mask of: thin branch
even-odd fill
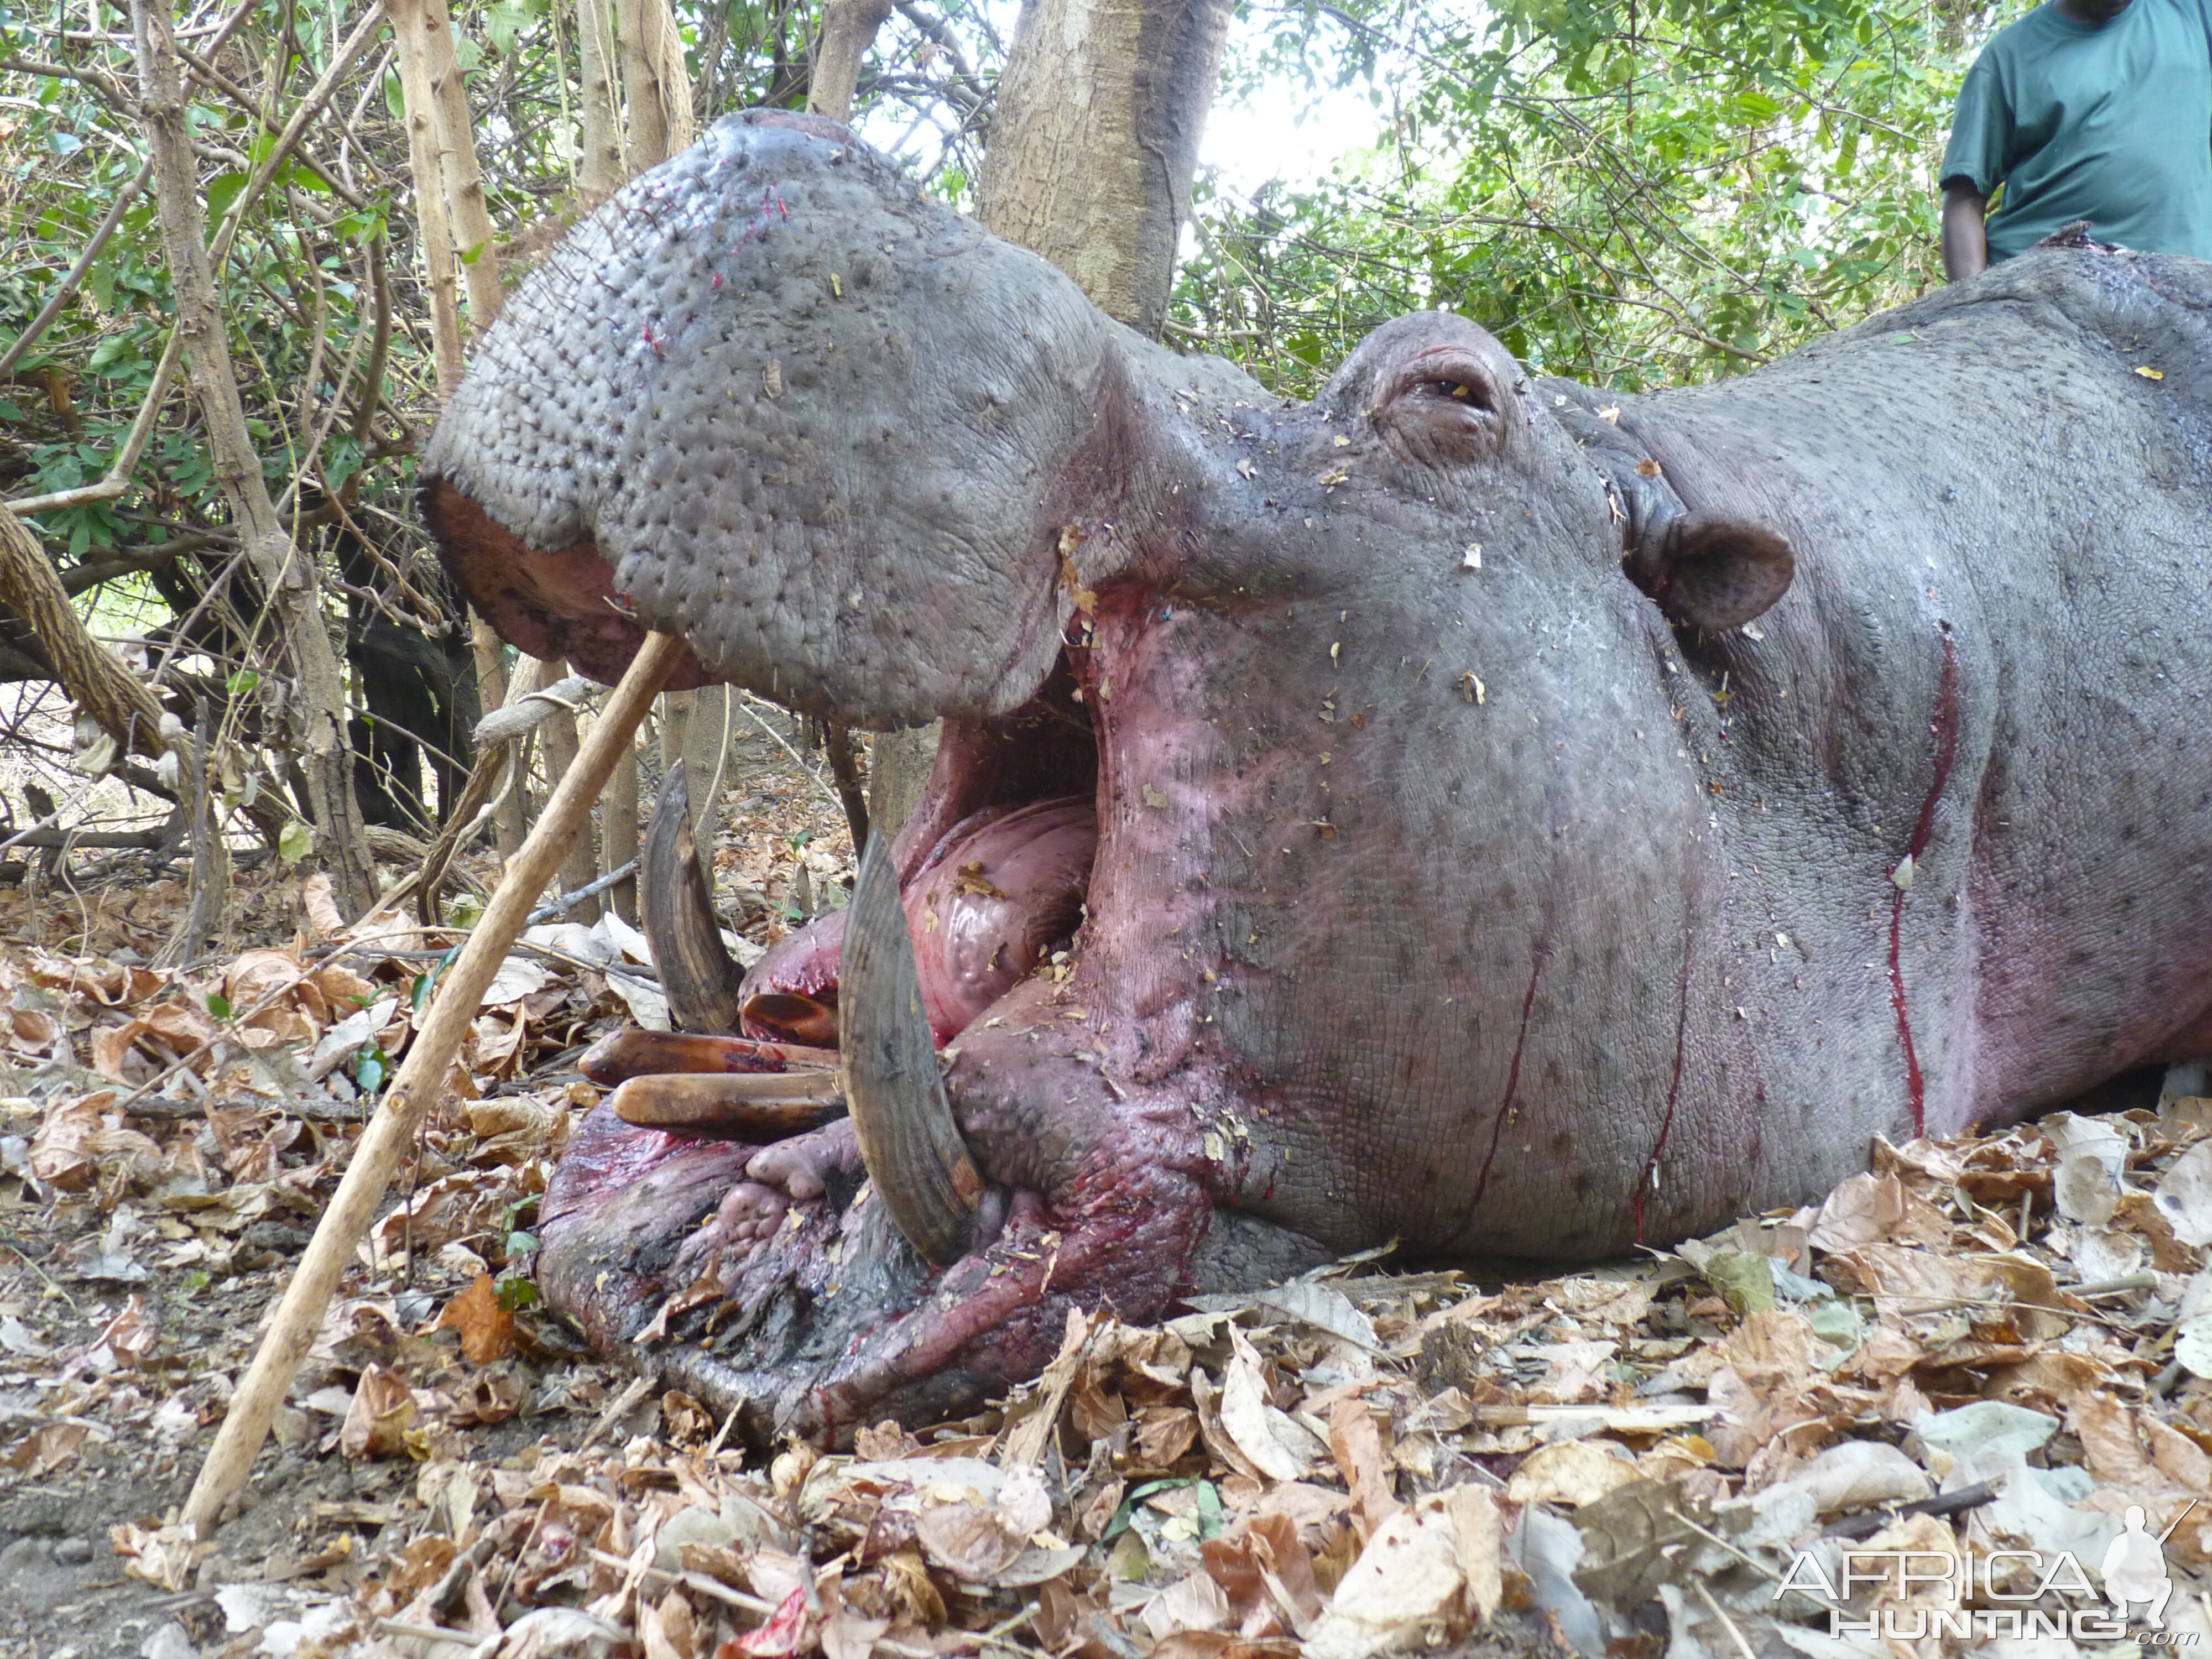
[[[38,314],[0,357],[0,378],[4,378],[32,345],[35,343],[75,293],[128,210],[152,177],[153,162],[149,155],[130,182],[118,194],[112,206]]]

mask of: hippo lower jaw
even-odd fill
[[[1276,1279],[1326,1257],[1311,1241],[1230,1211],[1190,1077],[1125,1087],[1107,1068],[1105,1030],[1133,1018],[1085,969],[1085,944],[1138,919],[1095,915],[1055,950],[1085,889],[1065,882],[1069,830],[1097,774],[1098,738],[1076,684],[1086,671],[1077,651],[1030,704],[997,720],[949,724],[928,790],[884,866],[898,873],[921,974],[888,994],[862,992],[847,925],[866,922],[867,878],[852,906],[782,943],[747,976],[741,998],[750,1036],[820,1037],[777,1023],[798,1000],[840,1017],[850,1118],[786,1140],[689,1139],[622,1121],[604,1104],[583,1123],[546,1196],[540,1278],[549,1298],[606,1352],[627,1353],[762,1437],[793,1432],[831,1441],[884,1415],[917,1421],[962,1410],[1049,1362],[1073,1308],[1150,1317],[1188,1293]],[[997,940],[969,926],[998,895]],[[864,1056],[904,1045],[906,1075]],[[940,1084],[925,1018],[946,1046]],[[1005,973],[1006,945],[1026,951],[1019,976]],[[1042,858],[1060,878],[1021,878]]]

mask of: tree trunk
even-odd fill
[[[116,742],[119,754],[136,752],[158,760],[172,743],[161,733],[161,706],[155,692],[89,634],[76,614],[58,572],[29,526],[11,514],[0,513],[0,601],[31,628],[70,698]]]
[[[540,727],[545,757],[548,793],[551,793],[574,763],[580,748],[575,717],[562,708],[553,713]],[[597,872],[590,819],[586,817],[563,859],[557,876],[557,890],[571,892],[591,884]],[[568,672],[566,661],[556,659],[538,662],[535,679],[536,690],[549,689]],[[562,919],[588,925],[598,919],[601,903],[596,896],[583,900]]]
[[[620,757],[601,796],[601,874],[611,873],[637,857],[639,842],[640,786],[635,744]],[[610,888],[607,896],[617,917],[635,927],[639,920],[636,879],[634,874]]]
[[[471,327],[479,331],[489,326],[501,304],[499,265],[446,0],[388,0],[386,9],[395,35],[417,211],[417,228],[432,304],[434,368],[441,395],[450,395],[464,372],[462,335],[458,307],[458,271],[465,276]],[[495,637],[481,618],[471,618],[471,636],[481,708],[501,707],[505,688]],[[521,847],[524,826],[512,793],[503,793],[495,819],[495,839],[503,857],[512,857]]]
[[[349,919],[363,914],[377,899],[374,868],[354,798],[344,680],[321,610],[317,568],[284,532],[246,427],[206,255],[206,228],[198,196],[177,49],[167,0],[135,0],[132,8],[143,117],[155,161],[157,207],[178,306],[179,323],[214,459],[215,475],[276,622],[286,695],[280,719],[308,783],[305,806],[317,830],[321,862],[332,877],[337,902]]]
[[[487,712],[506,706],[507,681],[501,658],[502,643],[487,621],[471,612],[471,646],[479,687],[479,707]],[[512,788],[501,787],[494,814],[494,842],[502,859],[513,858],[520,850],[524,839],[523,818]],[[451,808],[441,802],[441,811],[450,813]]]
[[[977,216],[992,233],[1033,250],[1068,273],[1103,312],[1156,338],[1164,324],[1181,225],[1188,206],[1199,143],[1215,86],[1230,8],[1225,0],[1031,0],[1024,8],[999,92],[978,197]]]
[[[594,204],[619,188],[624,179],[622,133],[613,79],[617,51],[609,0],[577,0],[576,12],[580,83],[579,185],[586,206]]]
[[[495,319],[502,301],[498,262],[453,33],[444,0],[401,0],[402,11],[410,11],[419,21],[435,109],[441,166],[438,177],[445,194],[450,230],[468,293],[471,329],[480,334]]]
[[[431,312],[434,361],[441,398],[449,398],[461,377],[463,360],[454,243],[445,195],[436,110],[435,73],[428,46],[424,0],[387,0],[386,11],[394,29],[410,152],[410,173],[414,186],[418,236]]]
[[[668,0],[615,0],[627,120],[626,161],[631,177],[689,148],[696,140],[696,128],[681,41]]]
[[[811,64],[807,105],[809,111],[842,121],[849,120],[860,64],[890,11],[892,0],[828,0],[823,9],[823,24]]]

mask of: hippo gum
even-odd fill
[[[948,1412],[1046,1363],[1073,1307],[1140,1317],[1393,1239],[1419,1257],[1590,1260],[1818,1195],[1891,1139],[2011,1121],[2140,1065],[2212,1049],[2211,635],[2202,617],[2212,566],[2211,269],[2188,260],[2079,249],[2037,252],[1727,383],[1632,398],[1531,377],[1474,324],[1422,313],[1377,329],[1310,404],[1284,404],[1221,362],[1181,357],[1108,321],[1058,272],[933,203],[841,127],[753,112],[626,188],[529,279],[482,344],[428,452],[422,502],[451,569],[507,638],[611,678],[652,625],[690,642],[678,684],[727,679],[800,709],[878,728],[942,716],[946,732],[925,801],[832,930],[799,935],[712,1004],[804,1054],[842,1037],[848,1119],[811,1084],[803,1132],[672,1133],[596,1112],[574,1138],[543,1217],[548,1296],[597,1340],[769,1431],[835,1437],[876,1417]]]

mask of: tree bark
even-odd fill
[[[861,62],[891,9],[891,0],[827,0],[823,10],[823,22],[811,66],[807,105],[809,111],[841,121],[849,120]]]
[[[160,732],[162,708],[155,692],[92,637],[76,612],[58,572],[28,525],[12,514],[0,514],[0,602],[27,623],[52,662],[57,677],[71,700],[116,741],[120,753],[136,752],[158,760],[170,744]]]
[[[555,710],[542,725],[548,792],[556,789],[576,760],[580,744],[574,715],[564,710]],[[571,893],[592,883],[597,872],[590,819],[586,817],[562,860],[558,874],[558,890]],[[536,689],[542,690],[555,685],[568,672],[565,661],[556,659],[538,662],[535,679]],[[583,900],[564,918],[587,925],[599,919],[600,901],[595,896]]]
[[[612,194],[624,180],[623,142],[614,82],[617,46],[609,0],[577,0],[576,10],[580,82],[579,185],[587,207]]]
[[[999,92],[977,202],[977,216],[992,233],[1030,248],[1068,273],[1102,310],[1154,338],[1164,324],[1180,228],[1188,207],[1200,138],[1213,94],[1230,9],[1226,0],[1031,0],[1024,8]]]
[[[471,646],[479,687],[479,708],[489,712],[506,706],[507,681],[501,658],[502,642],[487,621],[471,612]],[[494,817],[494,842],[502,859],[512,858],[520,851],[524,837],[521,816],[512,791],[502,787],[499,794]],[[441,808],[450,817],[452,807],[441,802]]]
[[[472,331],[480,333],[497,317],[502,301],[498,260],[449,13],[442,0],[401,0],[402,10],[411,10],[419,26],[429,70],[441,163],[438,175],[447,200],[449,228],[469,297],[469,319]]]
[[[410,153],[410,173],[414,186],[418,239],[430,304],[434,361],[441,398],[450,398],[462,374],[463,361],[455,245],[445,195],[436,107],[435,73],[428,52],[424,0],[386,0],[386,10],[394,31]]]
[[[625,153],[629,173],[633,177],[690,146],[697,137],[688,71],[669,0],[615,0],[629,137]]]
[[[609,873],[637,857],[639,846],[640,781],[635,746],[618,757],[601,796],[601,874]],[[636,881],[634,875],[611,886],[607,895],[617,916],[635,927],[639,918]]]
[[[306,808],[317,830],[320,860],[333,879],[337,903],[349,918],[364,914],[377,899],[374,867],[353,793],[344,680],[321,610],[317,568],[284,532],[246,427],[206,253],[206,229],[197,185],[181,75],[167,0],[132,0],[143,118],[154,160],[157,207],[178,306],[179,324],[214,458],[214,474],[276,621],[284,696],[281,721],[307,782]]]

